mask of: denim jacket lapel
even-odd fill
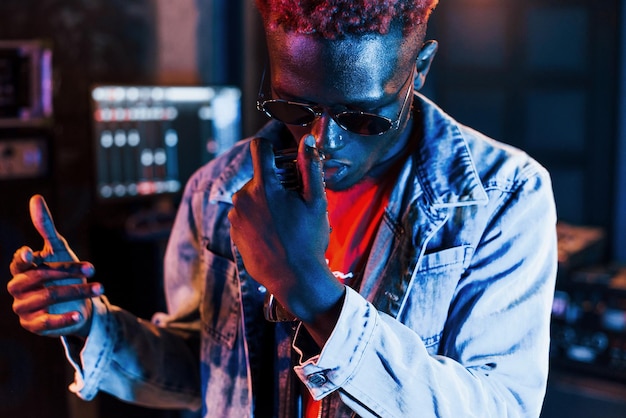
[[[457,124],[431,102],[418,94],[416,104],[423,119],[423,132],[414,132],[415,140],[421,143],[415,154],[408,159],[402,170],[377,234],[366,268],[360,293],[380,310],[394,317],[398,316],[402,309],[409,288],[430,239],[449,218],[449,208],[457,206],[483,204],[487,203],[487,196],[473,165],[468,147]]]

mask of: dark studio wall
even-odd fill
[[[620,34],[620,82],[617,90],[619,97],[618,130],[618,140],[616,168],[616,180],[615,191],[617,202],[614,218],[616,224],[613,239],[617,259],[626,264],[626,242],[623,238],[626,234],[626,47],[626,32],[623,22],[626,22],[626,1],[622,0],[620,17],[622,22]]]

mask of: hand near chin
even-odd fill
[[[6,287],[14,299],[13,310],[19,317],[21,326],[30,332],[40,335],[54,337],[72,335],[84,337],[89,333],[92,313],[91,297],[102,294],[102,286],[97,283],[87,283],[86,278],[94,275],[94,268],[90,263],[80,262],[64,238],[57,231],[43,196],[36,195],[31,198],[30,205],[31,220],[44,241],[43,249],[35,252],[30,247],[23,247],[17,250],[10,265],[10,269],[13,276]]]
[[[298,165],[302,178],[303,188],[301,193],[284,189],[275,173],[273,153],[269,142],[258,137],[250,143],[254,172],[254,176],[233,198],[233,208],[229,214],[231,225],[231,236],[241,255],[248,273],[256,280],[262,284],[291,312],[306,323],[312,324],[337,304],[344,294],[343,286],[334,278],[325,261],[325,254],[329,238],[329,225],[322,173],[322,165],[313,138],[309,136],[300,141],[298,152]]]

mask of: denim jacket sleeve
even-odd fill
[[[104,391],[128,402],[155,407],[199,409],[200,405],[197,357],[189,348],[181,336],[154,325],[110,304],[105,296],[94,300],[94,316],[91,330],[84,347],[75,346],[70,339],[62,338],[68,359],[75,370],[74,382],[70,386],[70,390],[85,400],[92,400],[99,391]]]
[[[444,235],[469,238],[456,248],[434,248],[435,252],[421,251],[413,272],[414,277],[405,297],[413,301],[408,310],[396,318],[381,311],[363,296],[348,288],[339,321],[320,354],[302,362],[295,370],[314,398],[320,399],[337,390],[344,402],[361,417],[403,417],[412,416],[445,418],[470,417],[539,417],[545,391],[548,371],[550,316],[556,272],[556,217],[549,176],[543,168],[528,158],[517,155],[512,162],[503,162],[503,166],[513,167],[508,176],[484,174],[482,185],[488,197],[488,203],[477,207],[449,206],[440,211],[446,214],[445,222],[432,240],[438,244],[445,243]],[[446,261],[447,254],[460,248],[464,258],[453,264]]]

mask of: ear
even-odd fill
[[[438,42],[434,40],[430,40],[425,42],[417,56],[416,65],[416,74],[414,82],[414,86],[415,90],[420,90],[423,86],[438,48]]]

